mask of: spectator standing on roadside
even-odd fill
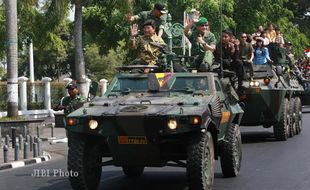
[[[65,117],[66,116],[67,116],[74,111],[79,108],[83,106],[87,99],[83,96],[79,95],[79,91],[76,84],[73,81],[66,86],[67,91],[68,89],[69,96],[63,97],[59,105],[54,106],[53,109],[56,111],[60,110],[64,110]]]

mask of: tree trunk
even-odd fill
[[[88,95],[87,94],[86,84],[85,65],[83,53],[82,38],[82,0],[75,0],[75,16],[74,31],[75,51],[75,72],[76,79],[80,89],[80,93],[84,96]]]
[[[6,0],[5,2],[6,18],[7,46],[7,96],[8,94],[7,103],[7,112],[8,117],[14,117],[18,116],[18,55],[17,30],[18,32],[17,25],[17,0]]]

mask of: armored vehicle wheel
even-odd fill
[[[95,140],[79,134],[71,133],[70,136],[70,141],[68,155],[68,171],[76,172],[79,174],[76,176],[69,176],[69,180],[73,189],[77,190],[92,190],[97,189],[100,181],[102,169],[101,162],[102,164],[102,158],[99,150],[99,146],[95,144]]]
[[[239,175],[241,166],[242,155],[242,151],[241,146],[242,146],[240,128],[237,124],[233,124],[228,130],[224,139],[220,144],[220,159],[222,171],[224,176],[227,177],[234,177]]]
[[[126,166],[123,166],[122,168],[125,175],[129,177],[138,177],[142,175],[144,170],[144,169],[143,165],[142,167]]]
[[[292,98],[290,101],[290,107],[289,112],[290,118],[289,133],[289,137],[293,137],[296,133],[296,127],[295,116],[296,118],[295,113],[296,115],[294,108],[295,102],[295,98]]]
[[[289,115],[289,104],[288,99],[285,98],[282,104],[280,111],[280,121],[274,125],[274,135],[277,140],[286,141],[288,137],[289,131],[290,120]]]
[[[201,133],[198,135],[192,137],[187,148],[187,177],[189,184],[190,190],[208,190],[212,189],[214,178],[214,147],[212,137],[209,131],[205,133]]]
[[[296,134],[299,134],[301,132],[302,128],[302,108],[301,101],[299,97],[296,97],[294,103],[295,101],[294,108],[295,116],[296,130]]]

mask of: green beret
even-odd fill
[[[208,22],[206,18],[204,17],[200,17],[198,22],[195,23],[196,25],[197,26],[205,24],[208,24]]]

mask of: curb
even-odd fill
[[[29,159],[27,159],[20,161],[15,161],[10,163],[0,164],[0,171],[3,170],[9,169],[22,167],[27,165],[40,163],[45,161],[49,161],[51,158],[50,154],[46,153],[45,153],[46,155],[45,156],[41,156]]]

